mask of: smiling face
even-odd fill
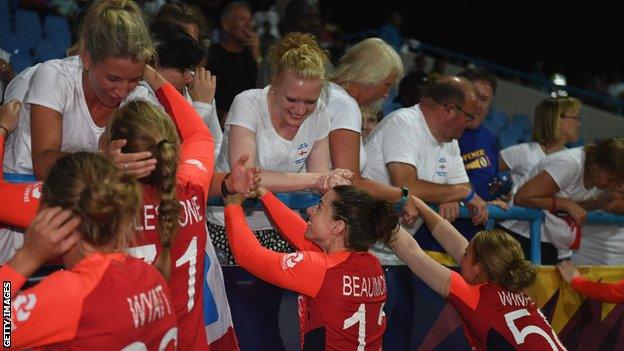
[[[324,195],[316,206],[309,207],[307,210],[309,217],[307,230],[304,236],[308,240],[318,245],[322,248],[328,248],[333,240],[344,240],[345,224],[343,220],[338,219],[334,219],[334,212],[332,207],[332,203],[337,197],[335,191],[331,190]]]
[[[92,62],[88,54],[83,55],[83,63],[86,73],[86,84],[85,94],[94,94],[103,105],[109,108],[115,108],[126,98],[131,91],[135,89],[142,78],[145,67],[145,62],[141,61],[136,61],[129,58],[123,58],[107,57],[103,61],[96,64]]]
[[[280,125],[285,125],[291,128],[299,128],[305,119],[316,109],[320,93],[323,86],[323,82],[320,78],[302,79],[297,77],[289,71],[284,71],[277,80],[277,85],[271,87],[270,91],[273,97],[272,118]]]

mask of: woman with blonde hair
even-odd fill
[[[22,83],[26,83],[28,87],[27,93],[17,99],[24,99],[18,128],[14,137],[8,140],[7,154],[4,160],[5,171],[22,180],[44,179],[54,162],[66,152],[81,150],[97,151],[99,139],[114,112],[141,80],[146,63],[152,59],[155,48],[138,6],[130,0],[98,0],[91,5],[82,22],[78,44],[79,55],[59,60],[51,60],[29,69],[18,77]],[[115,162],[133,175],[143,175],[154,169],[155,160],[151,159],[149,154],[143,153],[132,155],[116,155]],[[111,145],[110,154],[114,154],[123,145],[121,141]]]
[[[571,97],[556,97],[543,99],[535,108],[533,127],[533,142],[524,143],[507,147],[500,151],[499,164],[499,171],[510,171],[513,184],[511,196],[528,180],[538,172],[539,162],[549,155],[565,149],[565,144],[576,142],[579,137],[581,103],[578,99]],[[521,243],[526,256],[530,255],[529,223],[525,221],[513,220],[507,220],[497,223]],[[555,264],[557,260],[557,251],[548,236],[542,234],[541,241],[542,264]]]
[[[360,173],[366,165],[366,155],[362,141],[362,117],[363,111],[374,110],[388,95],[391,88],[398,84],[403,75],[404,71],[401,59],[394,49],[379,38],[370,38],[362,41],[350,48],[340,60],[338,65],[332,74],[328,85],[327,104],[326,109],[330,122],[329,143],[332,167],[348,169],[354,174],[353,185],[363,188],[378,198],[398,204],[404,211],[407,222],[414,221],[416,214],[414,204],[405,190],[400,187],[386,185],[361,176]]]
[[[550,210],[545,221],[546,233],[558,247],[558,260],[571,257],[576,264],[607,265],[624,264],[624,247],[620,244],[624,239],[624,231],[615,226],[594,226],[584,225],[588,211],[600,209],[618,213],[624,213],[624,208],[620,199],[624,186],[624,138],[611,138],[598,143],[561,151],[546,158],[539,165],[537,174],[521,186],[514,198],[514,202],[519,205]]]
[[[411,270],[433,290],[445,298],[460,313],[464,326],[464,333],[469,344],[476,350],[500,350],[504,349],[527,350],[565,350],[554,331],[525,290],[533,284],[536,277],[536,273],[530,262],[525,260],[520,244],[508,234],[500,230],[481,231],[469,242],[447,221],[430,208],[421,200],[417,199],[419,213],[431,231],[433,236],[460,265],[460,274],[438,263],[420,248],[414,237],[401,228],[390,241],[390,247],[400,259],[406,263]]]
[[[329,122],[323,108],[318,106],[325,82],[326,53],[318,45],[313,36],[292,31],[271,47],[269,54],[273,67],[272,84],[262,89],[251,89],[237,95],[230,109],[225,125],[222,148],[216,163],[216,170],[226,172],[243,154],[251,155],[247,166],[261,169],[262,185],[273,192],[289,192],[307,189],[312,189],[323,193],[329,190],[331,184],[345,182],[351,174],[342,170],[329,171],[329,154],[327,137],[329,129]],[[290,252],[294,249],[279,235],[263,211],[255,210],[247,213],[247,221],[263,246],[279,252]],[[212,206],[208,214],[208,229],[222,264],[231,265],[235,263],[230,251],[225,231],[223,207]]]
[[[131,101],[116,111],[103,138],[105,144],[122,139],[126,141],[121,151],[128,153],[150,152],[158,162],[154,170],[140,180],[143,186],[143,205],[132,226],[142,234],[136,236],[127,251],[133,256],[142,258],[145,262],[153,263],[167,279],[172,295],[172,309],[176,315],[180,329],[177,339],[177,348],[197,350],[208,349],[204,319],[204,272],[206,252],[213,247],[208,241],[204,220],[205,206],[209,193],[213,195],[221,194],[222,190],[248,192],[257,180],[252,172],[243,168],[244,158],[234,166],[229,181],[225,182],[225,173],[213,174],[213,141],[209,131],[195,111],[173,86],[148,65],[144,76],[168,114],[147,101]],[[38,198],[34,195],[23,201],[23,195],[40,186],[36,183],[11,184],[0,182],[0,195],[12,207],[0,210],[0,221],[23,227],[29,224],[39,204]],[[228,335],[228,347],[236,347],[235,337],[231,331]]]
[[[10,283],[10,292],[13,302],[12,318],[13,330],[10,346],[15,348],[86,349],[121,349],[141,346],[146,349],[174,350],[178,331],[176,318],[166,281],[156,269],[124,252],[134,240],[133,220],[139,212],[141,201],[140,185],[117,170],[116,166],[104,156],[92,153],[80,152],[61,157],[52,168],[43,185],[31,191],[33,197],[41,196],[42,207],[26,232],[26,243],[0,271],[2,281]],[[66,270],[53,273],[34,287],[20,292],[20,288],[39,266],[61,254]],[[148,297],[149,305],[143,302]]]

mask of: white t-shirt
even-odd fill
[[[359,161],[360,171],[363,171],[367,160],[366,154],[361,137],[362,121],[361,112],[357,101],[353,98],[339,85],[330,82],[327,87],[328,89],[327,104],[325,108],[327,112],[330,123],[330,132],[335,130],[342,129],[353,131],[360,134],[360,159]]]
[[[469,179],[466,173],[457,140],[449,142],[438,142],[432,134],[418,105],[412,107],[399,109],[386,117],[381,121],[365,140],[364,144],[368,159],[362,176],[387,184],[391,184],[386,165],[391,162],[398,162],[412,165],[417,169],[418,179],[440,184],[457,184],[468,183]],[[377,243],[372,250],[384,265],[400,265],[405,264],[394,255],[390,249],[381,244]],[[422,220],[418,220],[415,226],[407,230],[413,233],[422,225]]]
[[[582,202],[599,196],[604,192],[596,188],[586,189],[583,182],[585,154],[583,147],[567,149],[548,156],[540,163],[539,168],[549,173],[561,190],[555,196],[569,199],[576,202]],[[608,226],[587,224],[582,227],[581,241],[579,249],[572,254],[572,262],[583,265],[615,265],[624,264],[624,228],[614,225]]]
[[[186,87],[184,91],[184,96],[188,102],[192,105],[209,129],[213,137],[215,160],[218,156],[223,138],[223,133],[220,126],[216,110],[214,98],[211,104],[193,101]],[[127,100],[142,99],[146,100],[157,106],[162,107],[153,90],[146,81],[141,81],[138,87],[128,96]]]
[[[56,59],[45,62],[31,72],[32,73],[19,118],[18,125],[13,138],[8,139],[4,161],[4,170],[8,173],[33,174],[31,151],[30,111],[32,103],[43,106],[58,112],[62,115],[62,136],[61,151],[69,152],[80,151],[97,151],[99,138],[106,128],[95,125],[93,121],[86,103],[82,83],[82,66],[76,55],[60,60]]]
[[[511,146],[500,151],[500,154],[505,163],[509,167],[513,183],[511,194],[515,194],[520,187],[527,181],[538,173],[538,168],[539,164],[546,156],[538,142],[530,142]],[[526,238],[530,238],[530,222],[519,220],[506,220],[499,223],[502,226]],[[541,235],[541,242],[551,242],[546,235]],[[544,234],[544,227],[542,223],[541,233]]]
[[[274,128],[270,118],[267,97],[270,86],[263,89],[251,89],[238,94],[233,101],[225,125],[224,136],[219,156],[214,170],[226,172],[230,171],[229,158],[229,131],[231,125],[241,126],[253,132],[256,136],[256,144],[255,167],[280,172],[300,173],[305,172],[307,159],[316,141],[326,138],[329,132],[329,122],[324,108],[320,106],[304,120],[293,140],[287,140],[280,136]],[[260,211],[247,211],[246,217],[251,229],[255,231],[274,228],[262,210]],[[208,210],[207,217],[210,222],[219,225],[224,226],[224,207],[211,206]]]

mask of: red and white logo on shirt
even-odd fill
[[[18,322],[24,322],[30,317],[30,313],[35,306],[37,301],[36,296],[32,293],[25,295],[18,295],[15,300],[13,304],[15,311],[15,317]]]
[[[290,253],[282,257],[282,268],[283,270],[292,268],[303,259],[303,254],[299,252],[293,252],[295,253]]]
[[[37,200],[41,198],[41,193],[42,183],[39,182],[28,186],[24,189],[23,200],[24,203],[27,203],[34,199],[35,200]]]

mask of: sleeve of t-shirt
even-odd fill
[[[387,123],[383,131],[383,135],[381,149],[384,165],[393,162],[398,162],[412,165],[417,168],[417,165],[421,157],[420,152],[424,152],[419,142],[422,138],[412,131],[413,127],[408,126],[404,119],[399,115],[385,118],[392,118]]]
[[[448,300],[453,304],[461,303],[473,310],[477,308],[480,296],[480,285],[472,285],[466,282],[461,275],[454,271],[451,272],[449,295],[448,296]]]
[[[362,120],[361,112],[359,107],[355,101],[345,100],[343,101],[337,101],[333,109],[328,111],[331,115],[329,117],[331,126],[330,131],[341,129],[347,129],[361,134]]]
[[[307,118],[315,118],[314,122],[315,126],[315,130],[317,131],[316,135],[315,140],[316,141],[323,139],[327,137],[330,131],[330,123],[327,109],[322,107],[320,109],[318,106],[316,112],[312,115]]]
[[[540,167],[550,175],[560,189],[562,189],[572,184],[581,170],[581,166],[571,157],[565,153],[561,152],[545,158]]]
[[[614,283],[604,283],[587,280],[581,277],[574,277],[571,282],[571,286],[581,294],[599,301],[618,304],[624,302],[624,280]]]
[[[207,196],[214,169],[214,146],[212,137],[208,129],[192,106],[187,101],[171,84],[167,83],[155,92],[160,102],[176,124],[182,140],[180,148],[180,158],[176,178],[181,181],[189,181],[201,186],[205,197]]]
[[[452,151],[449,156],[448,164],[447,181],[448,184],[460,184],[467,183],[470,181],[466,171],[458,144],[455,139],[452,143]]]
[[[58,272],[48,277],[34,287],[15,294],[24,283],[26,279],[22,277],[8,265],[4,265],[0,271],[2,278],[8,277],[11,282],[12,308],[12,319],[13,327],[11,345],[14,349],[34,348],[44,345],[70,340],[75,336],[79,324],[85,291],[79,282],[66,272]]]
[[[69,91],[72,85],[67,75],[58,68],[51,64],[51,62],[46,62],[41,65],[34,74],[29,85],[29,88],[24,103],[40,105],[53,110],[62,114],[64,111],[67,101],[74,98],[73,94]]]
[[[193,106],[199,114],[206,125],[209,129],[212,135],[214,141],[215,153],[216,156],[219,152],[223,137],[223,133],[218,119],[216,108],[216,104],[214,100],[211,104],[203,103],[205,102],[194,101]]]
[[[250,95],[250,91],[244,91],[235,97],[232,103],[226,120],[224,124],[227,125],[234,125],[244,127],[256,134],[260,126],[260,118],[257,104],[254,104],[252,97]]]
[[[231,204],[225,207],[225,222],[228,239],[232,252],[238,264],[254,275],[272,284],[312,297],[316,296],[322,285],[326,271],[331,264],[327,255],[319,252],[301,251],[290,253],[279,253],[265,248],[260,244],[247,224],[242,207],[238,205]]]
[[[511,169],[515,169],[521,164],[526,162],[527,143],[510,146],[500,151],[500,155],[507,166]]]
[[[280,232],[293,246],[299,250],[321,251],[319,247],[313,243],[305,239],[304,235],[308,226],[306,221],[297,213],[288,207],[283,203],[271,192],[267,192],[261,199],[267,211],[269,216],[273,221]]]

